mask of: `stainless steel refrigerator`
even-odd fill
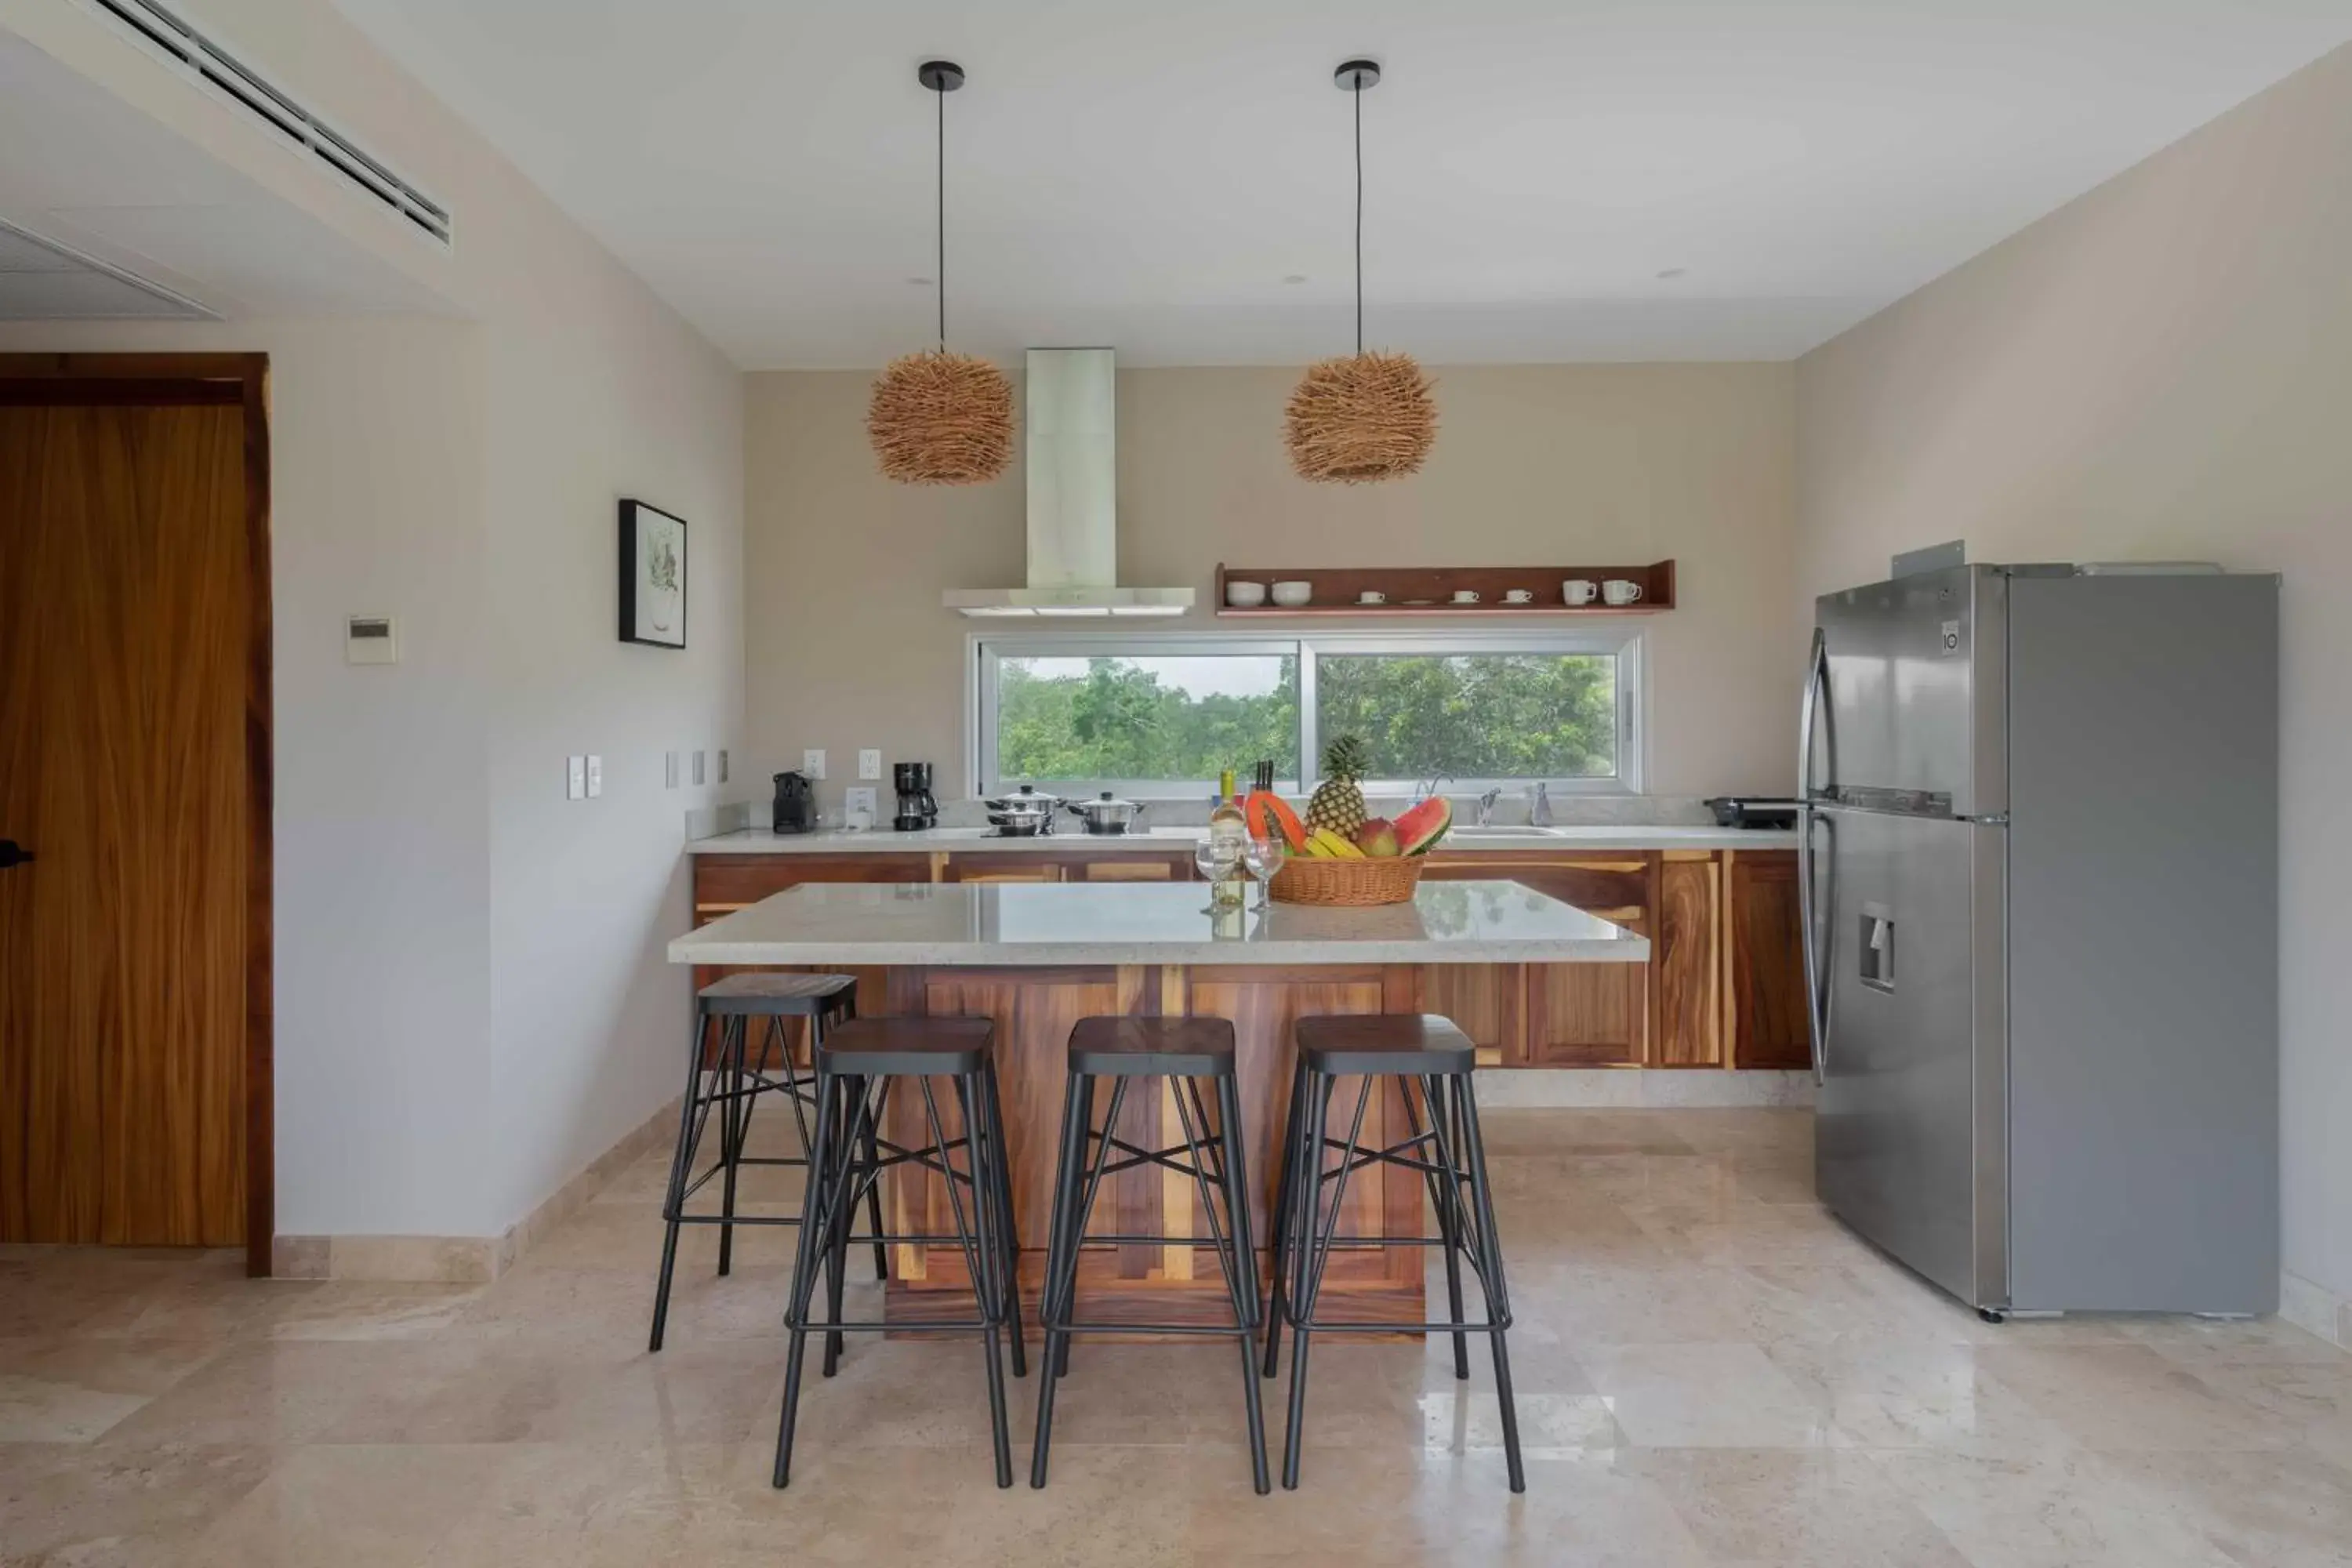
[[[2274,1310],[2278,1295],[2277,839],[2277,576],[1962,564],[1820,597],[1803,714],[1801,884],[1818,1094],[1816,1177],[1820,1198],[1859,1235],[1982,1312],[2112,1310],[2238,1314]]]

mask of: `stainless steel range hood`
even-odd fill
[[[1033,349],[1027,352],[1024,424],[1027,507],[1027,584],[1020,588],[945,590],[942,605],[970,617],[1181,616],[1195,603],[1192,587],[1131,588],[1117,586],[1115,369],[1112,349]]]

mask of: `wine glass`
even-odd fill
[[[1231,838],[1210,835],[1196,842],[1194,854],[1195,864],[1202,878],[1210,883],[1211,909],[1219,902],[1222,889],[1244,858],[1242,848]]]
[[[1244,850],[1244,863],[1250,875],[1258,879],[1259,889],[1255,908],[1263,910],[1269,906],[1271,879],[1278,873],[1287,858],[1287,844],[1280,837],[1253,837],[1246,842]]]

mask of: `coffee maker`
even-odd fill
[[[897,797],[897,813],[893,820],[893,827],[903,832],[934,828],[938,822],[938,804],[932,791],[932,765],[928,763],[897,763],[893,768]]]
[[[808,833],[814,829],[816,812],[814,793],[810,781],[798,772],[785,772],[772,775],[775,791],[772,812],[772,830],[778,835]]]

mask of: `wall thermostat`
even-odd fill
[[[396,618],[390,616],[352,616],[347,621],[346,660],[350,665],[398,663],[399,653]]]

